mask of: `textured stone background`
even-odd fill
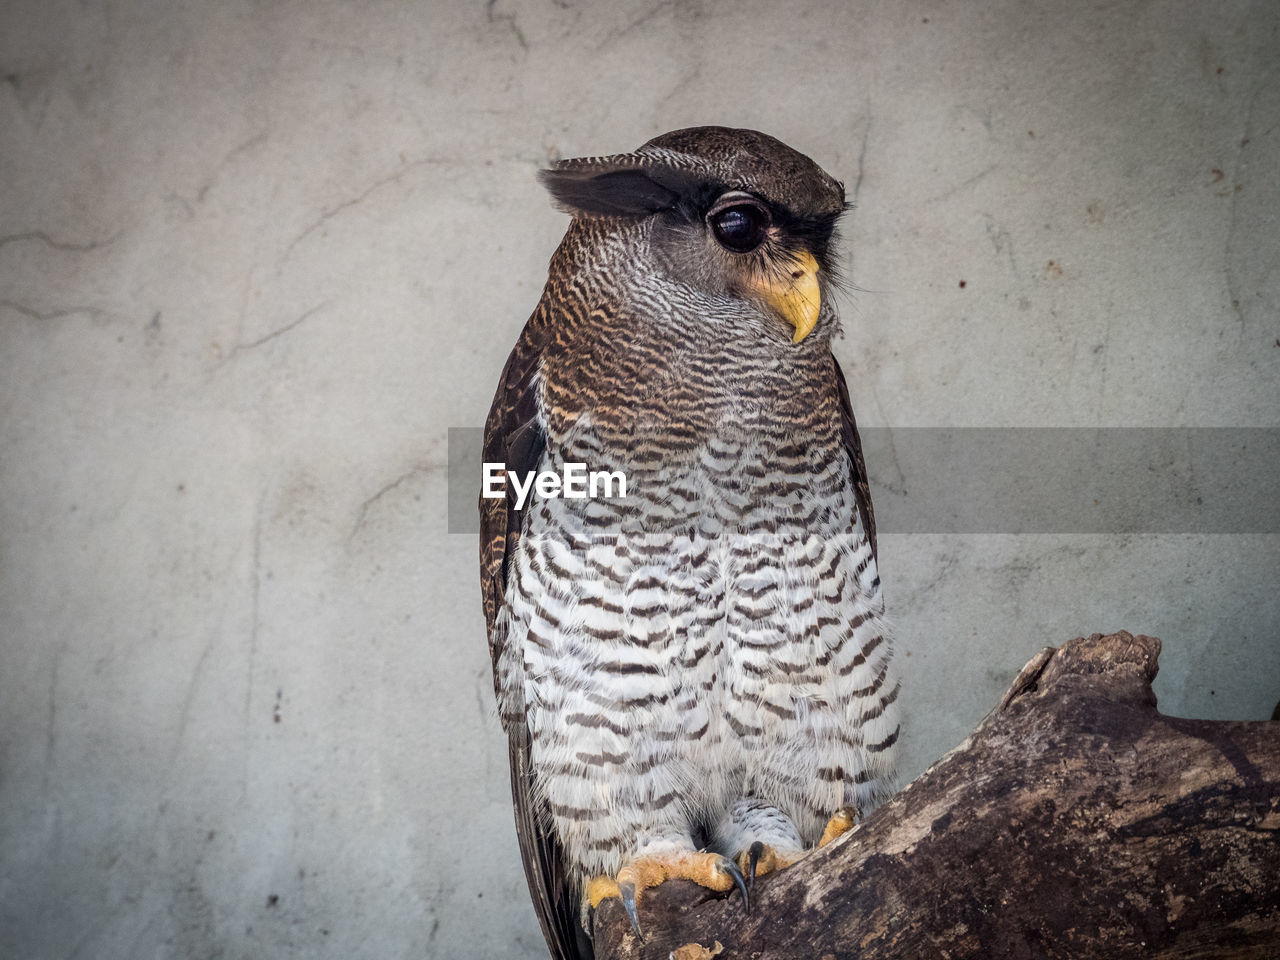
[[[445,532],[446,428],[480,425],[503,359],[535,301],[564,219],[547,205],[533,172],[550,158],[627,149],[664,130],[704,122],[763,128],[807,152],[848,185],[858,207],[847,224],[846,338],[837,344],[861,421],[876,426],[1274,426],[1279,424],[1280,7],[1272,2],[991,2],[399,3],[8,0],[0,10],[0,950],[4,958],[540,956],[540,939],[520,875],[476,588],[475,537]],[[1273,535],[885,536],[881,560],[906,675],[907,779],[963,737],[1038,647],[1125,627],[1166,641],[1157,691],[1168,713],[1262,719],[1280,696],[1280,537]],[[873,486],[896,483],[893,462],[872,463]]]

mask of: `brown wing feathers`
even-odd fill
[[[856,498],[873,556],[878,556],[875,522],[866,469],[846,379],[838,362],[832,354],[832,361],[841,404],[841,427],[844,446],[850,457],[852,465],[852,476]]]
[[[590,944],[578,923],[577,909],[566,873],[563,851],[539,811],[536,787],[530,762],[528,729],[521,723],[508,723],[511,784],[516,829],[523,864],[534,907],[554,960],[586,960],[593,956]],[[498,462],[519,473],[537,469],[547,442],[537,415],[535,383],[542,339],[538,333],[546,328],[536,313],[507,360],[486,424],[483,462]],[[496,666],[506,633],[496,629],[497,616],[504,602],[509,560],[519,539],[524,514],[510,497],[503,499],[481,499],[480,561],[483,599],[492,657]]]

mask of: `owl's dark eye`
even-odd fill
[[[745,253],[755,249],[763,242],[771,220],[767,209],[754,201],[744,200],[730,203],[712,210],[707,219],[718,242],[727,249],[736,253]]]

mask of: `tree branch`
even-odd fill
[[[1280,956],[1280,723],[1185,720],[1159,714],[1151,688],[1161,644],[1156,638],[1121,633],[1078,640],[1043,651],[1024,667],[1001,702],[966,740],[844,837],[786,870],[757,880],[752,913],[744,914],[739,895],[721,898],[686,882],[672,881],[648,892],[639,910],[646,941],[637,941],[617,900],[603,902],[595,919],[597,960],[666,960],[675,950],[677,957],[834,960],[943,957],[1060,958],[1260,958]]]

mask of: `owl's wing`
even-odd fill
[[[503,721],[509,737],[510,772],[516,829],[527,881],[538,918],[554,960],[589,960],[593,952],[579,924],[561,846],[550,828],[540,802],[530,758],[530,734],[521,709],[516,717],[505,711]],[[501,463],[520,474],[537,469],[546,443],[536,405],[536,378],[541,351],[541,325],[536,313],[514,348],[503,371],[485,428],[483,461]],[[480,578],[499,707],[505,703],[497,668],[509,638],[498,616],[505,603],[510,562],[523,530],[524,511],[516,509],[513,497],[480,499]]]
[[[503,370],[486,423],[483,450],[483,463],[503,463],[508,470],[519,473],[536,470],[545,447],[545,437],[538,415],[536,399],[536,377],[541,354],[541,338],[537,334],[535,315],[515,345]],[[487,623],[490,651],[496,670],[503,638],[496,628],[499,612],[505,604],[508,567],[522,532],[524,513],[516,509],[511,488],[508,484],[506,498],[480,498],[480,569],[483,605]]]
[[[832,360],[840,399],[843,443],[851,461],[852,475],[856,500],[864,528],[867,533],[873,556],[877,556],[877,545],[874,515],[865,465],[859,436],[846,381],[841,368],[833,353]]]

